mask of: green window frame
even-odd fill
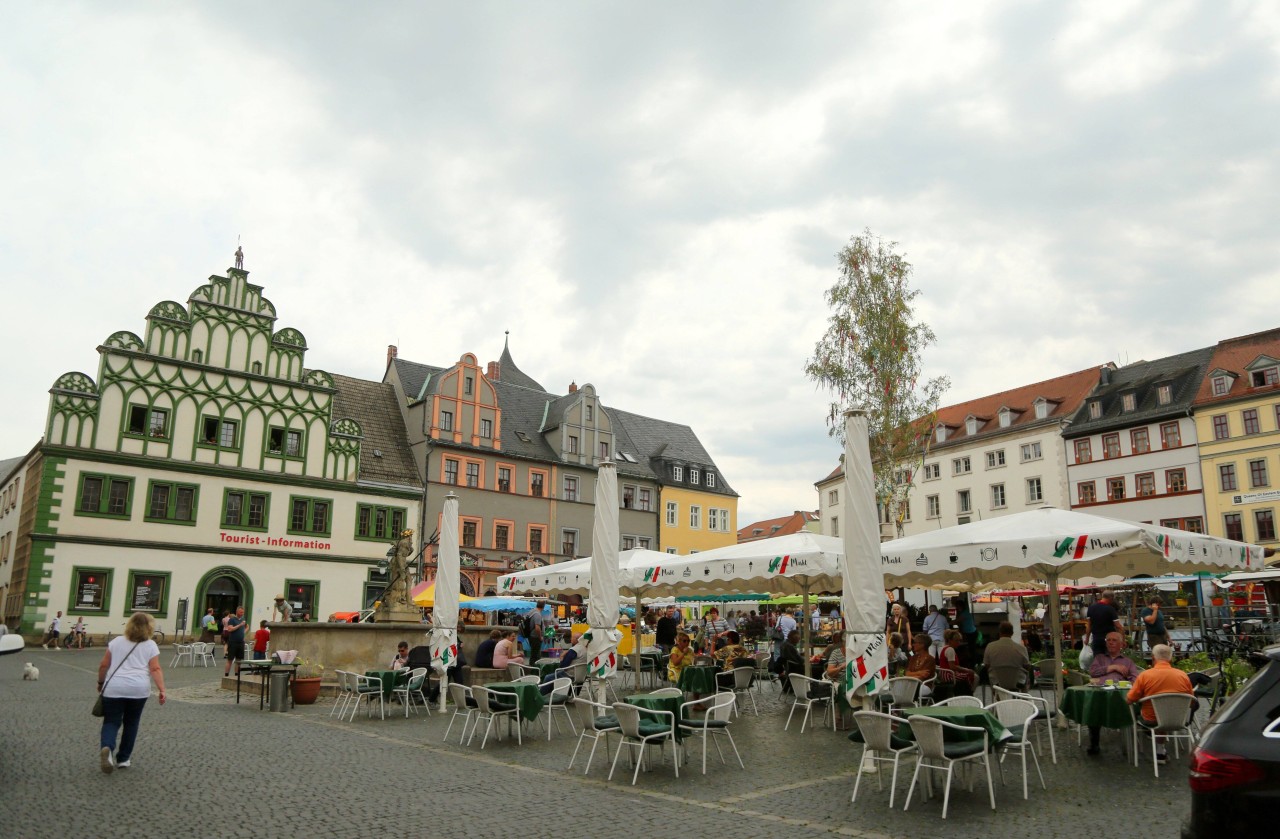
[[[128,519],[131,514],[134,478],[98,473],[81,473],[78,487],[75,511],[75,515],[124,519]]]
[[[149,480],[144,521],[151,522],[195,526],[197,517],[199,492],[199,485],[165,481]]]
[[[331,536],[333,502],[332,499],[301,496],[290,496],[289,518],[287,532],[292,535],[313,535]]]
[[[359,540],[378,541],[386,541],[399,538],[399,534],[405,530],[407,519],[407,508],[367,504],[358,504],[356,513],[355,538]]]
[[[215,448],[225,450],[240,450],[240,440],[241,424],[239,420],[224,418],[212,415],[204,415],[201,419],[197,437],[197,445],[208,448]]]
[[[129,573],[127,593],[126,614],[140,611],[162,618],[167,617],[172,573],[157,571],[137,570],[131,569]]]
[[[73,566],[71,576],[72,583],[68,596],[67,615],[105,616],[109,614],[110,609],[113,574],[111,569],[87,566]],[[90,601],[85,601],[80,595],[86,586],[92,587],[89,591],[96,591],[96,597]]]
[[[270,456],[301,460],[305,458],[305,435],[303,429],[294,429],[281,426],[270,426],[265,442],[265,454]]]
[[[228,488],[224,490],[220,522],[220,526],[227,529],[266,532],[269,527],[270,493],[263,491]]]
[[[148,405],[138,404],[130,404],[127,411],[124,434],[137,437],[152,437],[160,439],[166,439],[170,436],[169,429],[170,410],[166,408],[156,408]]]
[[[294,621],[300,621],[304,613],[308,613],[312,621],[316,621],[321,584],[319,580],[299,579],[285,579],[285,597],[293,609],[292,616]],[[307,601],[307,590],[309,590],[310,605]],[[300,602],[302,606],[294,606],[294,602]],[[300,592],[300,588],[305,590]]]

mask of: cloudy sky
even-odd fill
[[[692,425],[740,495],[740,523],[817,505],[813,482],[831,470],[840,451],[825,429],[826,400],[801,373],[826,320],[822,293],[837,277],[835,253],[863,227],[901,244],[922,293],[918,313],[939,335],[925,366],[952,379],[951,403],[1106,362],[1158,357],[1277,325],[1280,10],[1268,3],[1105,2],[1091,3],[374,3],[9,4],[0,31],[0,252],[6,351],[0,353],[0,458],[24,454],[42,433],[49,385],[69,369],[97,375],[96,345],[116,330],[142,331],[147,310],[162,298],[183,301],[208,276],[226,270],[240,235],[253,281],[263,284],[285,325],[308,336],[310,366],[377,380],[392,342],[404,358],[445,365],[469,350],[485,362],[500,355],[505,329],[519,365],[553,391],[591,381],[610,405]]]

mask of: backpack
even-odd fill
[[[526,638],[531,638],[534,629],[531,614],[526,614],[521,620],[519,626],[521,634]]]

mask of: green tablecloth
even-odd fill
[[[1133,718],[1126,698],[1128,691],[1124,689],[1109,690],[1104,688],[1091,686],[1073,686],[1066,689],[1059,708],[1066,717],[1082,725],[1103,727],[1117,729],[1133,726]]]
[[[716,674],[721,673],[720,667],[701,665],[688,665],[682,671],[677,686],[686,693],[695,693],[701,695],[707,695],[717,692]]]
[[[561,666],[558,660],[557,661],[541,663],[537,665],[539,672],[539,676],[540,680],[545,680],[548,676],[553,674]]]
[[[914,708],[903,708],[900,712],[908,717],[908,722],[899,729],[899,736],[913,741],[914,735],[909,728],[909,717],[923,716],[942,720],[956,725],[984,728],[989,735],[991,744],[999,744],[1013,735],[992,714],[981,708],[944,706],[937,707],[926,706]],[[943,738],[961,740],[979,740],[981,736],[974,732],[957,732],[946,730]]]
[[[545,698],[537,685],[498,682],[486,686],[495,692],[513,694],[516,698],[522,720],[534,721],[546,703]]]
[[[382,691],[384,698],[389,699],[395,687],[402,687],[408,683],[409,675],[409,670],[367,670],[364,675],[368,677],[379,678],[382,684]]]
[[[682,739],[683,735],[679,728],[679,724],[681,720],[680,706],[685,701],[684,697],[668,696],[655,696],[651,694],[630,695],[624,698],[625,703],[652,710],[670,712],[673,716],[676,727],[675,733],[677,740]],[[672,718],[654,715],[648,718],[664,724],[670,722]]]

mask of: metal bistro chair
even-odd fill
[[[655,697],[672,698],[682,698],[684,694],[678,687],[671,687],[669,686],[652,691],[651,695]]]
[[[570,709],[579,729],[579,737],[567,769],[572,769],[577,754],[585,738],[590,738],[594,741],[582,774],[588,774],[596,748],[603,738],[606,746],[606,760],[608,756],[608,734],[621,733],[621,729],[611,707],[593,702],[582,696],[577,696],[570,704]]]
[[[189,666],[193,663],[192,654],[192,643],[183,644],[175,643],[173,646],[174,653],[169,666],[172,667],[178,666],[185,657]]]
[[[408,717],[410,707],[413,706],[414,714],[418,713],[414,699],[418,699],[430,715],[430,708],[423,690],[428,674],[428,668],[423,667],[413,669],[410,674],[408,682],[402,686],[394,688],[392,693],[404,703],[406,719]]]
[[[919,699],[922,681],[914,677],[904,676],[887,679],[887,694],[882,694],[880,702],[887,706],[887,711],[891,713],[896,708],[915,707],[920,704]]]
[[[735,667],[732,671],[733,680],[732,691],[735,698],[735,712],[737,712],[737,702],[741,699],[745,705],[746,699],[750,701],[753,713],[759,717],[758,707],[751,689],[757,684],[755,667]]]
[[[968,761],[981,761],[985,767],[991,808],[995,809],[994,789],[990,770],[988,733],[985,728],[955,725],[940,719],[916,715],[911,718],[910,723],[917,742],[920,754],[913,776],[904,810],[909,809],[911,799],[921,771],[945,772],[946,778],[942,818],[946,819],[953,771],[956,764]],[[946,743],[944,737],[947,730],[982,735],[980,740]]]
[[[756,668],[756,678],[755,685],[757,693],[761,693],[762,689],[761,685],[765,683],[776,683],[780,692],[782,685],[781,680],[769,668],[772,659],[770,652],[757,652],[752,655]]]
[[[1027,693],[1022,693],[1011,691],[998,687],[994,687],[994,691],[998,700],[1007,699],[1019,699],[1031,702],[1037,709],[1036,716],[1031,723],[1043,723],[1043,729],[1047,732],[1051,750],[1052,762],[1056,765],[1056,747],[1054,737],[1054,729],[1058,715],[1057,710],[1049,708],[1049,704],[1046,699]],[[1041,730],[1037,728],[1037,744],[1040,740]],[[1079,731],[1083,727],[1077,727]]]
[[[1029,687],[1028,693],[1033,689],[1039,691],[1042,695],[1045,691],[1054,692],[1056,684],[1056,673],[1062,669],[1062,662],[1058,659],[1046,658],[1037,662],[1033,665],[1037,672],[1036,677]]]
[[[986,707],[1013,736],[1001,744],[1002,752],[999,765],[1003,784],[1003,760],[1010,750],[1020,751],[1022,765],[1023,797],[1025,801],[1028,797],[1028,781],[1026,757],[1029,750],[1031,754],[1043,789],[1047,789],[1034,745],[1030,739],[1028,728],[1034,720],[1038,711],[1035,703],[1024,699],[1013,698],[999,700]]]
[[[207,667],[213,664],[216,666],[214,650],[216,646],[212,643],[208,642],[198,643],[193,645],[193,660],[197,658],[201,661],[203,667]]]
[[[1159,777],[1158,743],[1161,738],[1172,743],[1175,757],[1178,755],[1178,740],[1186,739],[1189,751],[1194,746],[1194,736],[1188,724],[1191,704],[1194,698],[1191,694],[1175,693],[1163,693],[1145,697],[1132,706],[1135,721],[1134,732],[1134,764],[1138,766],[1139,728],[1150,732],[1154,777]],[[1144,703],[1150,703],[1156,718],[1155,724],[1146,720],[1139,710]]]
[[[646,747],[656,745],[664,752],[666,741],[673,745],[673,764],[676,778],[679,778],[679,746],[675,737],[675,715],[669,711],[649,710],[625,703],[614,702],[613,710],[622,734],[622,741],[614,757],[608,778],[611,779],[624,746],[632,753],[635,764],[632,785],[635,785],[639,770],[646,759]],[[669,722],[656,721],[645,717],[665,717]],[[634,754],[638,748],[639,756]]]
[[[745,767],[729,729],[730,717],[736,702],[736,696],[732,693],[718,693],[713,697],[711,706],[702,717],[694,717],[689,711],[706,700],[695,700],[681,704],[679,728],[688,736],[699,736],[703,739],[702,750],[702,774],[706,775],[707,742],[714,736],[722,735],[727,738],[739,762],[741,769]],[[722,750],[717,741],[716,746],[722,763],[726,763]],[[687,745],[683,750],[687,760]]]
[[[442,739],[446,741],[455,720],[460,716],[464,717],[460,740],[460,744],[466,743],[468,727],[474,722],[475,712],[478,706],[468,686],[452,682],[447,685],[447,694],[449,703],[453,708],[453,713]]]
[[[350,678],[353,674],[343,670],[335,670],[338,680],[338,692],[335,698],[333,707],[331,708],[330,717],[336,712],[340,720],[344,718],[347,706],[355,697],[354,680]]]
[[[959,695],[935,703],[934,707],[960,707],[983,708],[983,704],[979,698],[975,696],[965,695]]]
[[[540,672],[537,667],[529,666],[514,662],[508,662],[507,667],[508,677],[511,682],[518,682],[518,680],[527,675],[539,676]]]
[[[893,767],[891,779],[889,806],[893,808],[899,764],[902,757],[918,752],[917,744],[894,735],[893,727],[901,720],[888,714],[872,711],[857,711],[852,714],[864,749],[857,765],[856,776],[851,802],[856,802],[861,777],[863,773],[861,768],[867,761],[891,763]],[[882,790],[882,773],[876,772],[877,790]]]
[[[481,751],[485,748],[488,736],[495,720],[501,717],[515,720],[518,745],[522,745],[521,721],[518,703],[501,698],[510,694],[501,694],[483,686],[474,686],[470,690],[476,703],[475,720],[468,743],[472,740],[482,721],[486,724],[485,734],[482,738]]]
[[[372,704],[376,698],[380,710],[380,719],[385,719],[385,700],[383,692],[383,684],[381,679],[357,673],[348,673],[348,677],[353,680],[354,701],[351,707],[351,721],[353,721],[358,710],[359,703],[363,698],[368,703],[367,716],[371,716]]]
[[[565,715],[571,731],[573,727],[573,719],[569,708],[569,704],[572,698],[572,680],[567,677],[557,677],[551,683],[551,690],[546,699],[547,713],[548,718],[559,733],[559,726],[555,719],[555,713],[558,709]],[[550,723],[547,727],[547,736],[549,741],[551,736],[551,727]]]
[[[783,730],[787,730],[796,708],[803,706],[805,711],[800,730],[802,735],[814,705],[823,705],[823,719],[824,725],[828,712],[831,712],[834,727],[834,713],[833,692],[830,682],[809,677],[802,674],[794,673],[788,677],[794,693],[794,699]]]

